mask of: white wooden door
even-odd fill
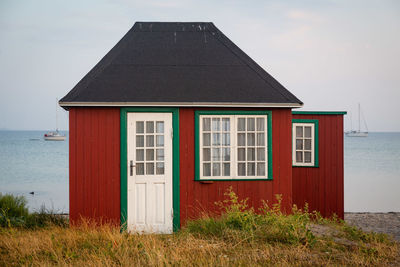
[[[172,183],[172,113],[128,113],[127,121],[128,125],[128,134],[127,138],[128,152],[128,164],[127,168],[128,178],[128,203],[127,226],[129,231],[135,231],[151,233],[172,233],[173,229],[173,217],[172,202],[173,198]]]

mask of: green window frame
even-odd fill
[[[319,125],[318,120],[308,119],[292,119],[292,167],[319,167]],[[306,160],[306,154],[311,153],[310,161]],[[311,133],[306,132],[306,128],[311,128]],[[306,142],[310,144],[311,145],[306,145]]]
[[[272,164],[272,111],[242,111],[220,110],[195,110],[195,181],[213,181],[264,180],[272,180],[273,175]],[[227,162],[222,159],[221,164],[230,163],[230,170],[229,175],[211,176],[203,176],[201,171],[203,158],[201,158],[202,154],[202,149],[207,147],[201,147],[203,138],[202,133],[204,133],[201,119],[216,118],[221,120],[221,135],[225,133],[231,134],[229,148],[235,153],[231,153]],[[258,138],[259,134],[265,138],[262,144],[256,143],[250,147],[247,146],[247,139],[245,154],[247,155],[245,161],[241,162],[236,152],[244,147],[237,147],[239,141],[233,142],[239,134],[245,133],[239,129],[239,118],[242,123],[244,118],[247,125],[249,118],[254,124],[254,129],[250,135]],[[254,171],[254,175],[249,175],[246,171],[245,175],[239,175],[239,168],[238,164],[243,164],[244,162],[248,168],[250,162]],[[222,129],[224,116],[230,118],[229,123],[230,123],[229,130]],[[257,155],[251,160],[248,159],[249,149],[255,149],[251,151]],[[258,126],[258,121],[263,124],[262,129],[256,129],[256,121]],[[265,154],[265,161],[258,160],[259,154],[262,158]],[[262,168],[264,162],[265,169],[261,168],[257,169],[259,163]],[[223,166],[221,166],[221,173],[224,172]],[[223,141],[221,136],[221,146],[223,146]],[[262,175],[256,175],[259,173],[265,173]],[[248,133],[246,127],[246,138]]]

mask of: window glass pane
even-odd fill
[[[210,133],[203,133],[203,146],[210,146],[210,140],[211,136]]]
[[[164,145],[164,135],[157,135],[156,138],[156,146],[159,147],[163,147]]]
[[[238,161],[245,161],[246,159],[245,152],[245,148],[238,148]]]
[[[255,134],[253,133],[248,133],[247,136],[247,145],[250,146],[254,146],[255,144]]]
[[[247,176],[255,176],[255,163],[248,163],[247,166]]]
[[[247,131],[254,131],[255,129],[255,118],[247,118]]]
[[[265,176],[265,163],[257,163],[257,176]]]
[[[238,125],[237,130],[240,131],[245,131],[245,118],[238,118]]]
[[[221,157],[220,154],[221,156],[220,152],[221,154],[220,148],[213,148],[212,151],[212,161],[221,161]]]
[[[146,163],[146,174],[149,175],[153,175],[154,173],[154,163]]]
[[[220,138],[220,133],[213,133],[212,135],[213,139],[212,137],[213,141],[212,139],[212,145],[217,146],[221,145],[220,144],[221,139],[220,141],[221,136]]]
[[[305,134],[304,133],[305,137],[311,138],[311,127],[310,126],[306,126],[304,130]]]
[[[311,139],[306,139],[304,140],[305,144],[305,150],[311,150]]]
[[[303,161],[302,153],[304,152],[298,151],[296,153],[296,162],[302,163]]]
[[[164,122],[162,121],[157,121],[156,124],[156,132],[159,133],[164,133]]]
[[[238,133],[238,138],[237,143],[238,141],[238,146],[243,146],[247,145],[245,143],[246,138],[245,137],[245,133]]]
[[[209,118],[203,118],[203,131],[210,131],[211,129],[210,125],[211,121],[211,119]]]
[[[230,135],[229,133],[226,133],[222,134],[222,145],[225,146],[229,146],[230,144]]]
[[[255,159],[255,149],[253,148],[248,148],[247,151],[247,161],[254,161]]]
[[[157,162],[156,165],[156,173],[157,175],[164,174],[164,163],[162,162]]]
[[[164,161],[164,149],[156,149],[156,160],[159,161]]]
[[[222,130],[225,131],[230,131],[230,119],[228,118],[223,118],[222,121]]]
[[[304,152],[304,162],[307,163],[311,163],[311,152]]]
[[[223,176],[230,176],[230,163],[223,163]]]
[[[204,163],[203,166],[203,176],[211,176],[211,164],[209,163]]]
[[[296,149],[298,150],[302,150],[303,148],[303,139],[296,139]]]
[[[220,129],[220,119],[218,118],[212,118],[212,131],[219,131]]]
[[[136,175],[144,175],[144,163],[137,163],[136,166]]]
[[[296,137],[303,137],[303,127],[301,126],[296,126]]]
[[[223,161],[230,161],[230,148],[223,148],[222,153],[223,153],[222,156]]]
[[[153,161],[154,159],[154,149],[147,149],[146,152],[146,161]]]
[[[238,175],[241,176],[246,176],[246,164],[244,163],[238,163]]]
[[[263,133],[257,133],[257,146],[265,146],[265,134]]]
[[[136,152],[136,161],[144,161],[144,150],[142,149],[137,149]]]
[[[265,126],[264,118],[257,118],[257,131],[264,131],[264,127],[265,129],[264,124]]]
[[[154,122],[152,121],[147,121],[146,124],[146,133],[154,133]]]
[[[146,146],[149,147],[154,147],[154,136],[152,135],[147,135],[146,138]]]
[[[264,161],[265,159],[265,148],[257,148],[257,160],[260,161]]]
[[[136,124],[136,133],[144,133],[144,122],[142,121],[137,121]]]
[[[212,166],[212,175],[215,176],[220,176],[221,174],[221,164],[219,163],[213,163]]]
[[[136,147],[144,147],[144,136],[142,135],[137,135],[136,138]]]
[[[203,161],[211,161],[211,152],[210,148],[204,148],[203,151]]]

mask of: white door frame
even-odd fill
[[[167,233],[172,233],[173,229],[173,132],[173,118],[172,113],[162,112],[158,113],[154,112],[127,112],[127,198],[127,225],[128,231]],[[146,122],[153,123],[153,133],[146,132]],[[163,122],[164,127],[163,132],[156,133],[157,129],[157,122]],[[157,152],[164,151],[163,161],[161,152],[157,158]],[[141,127],[143,121],[143,134]],[[162,162],[165,166],[162,170]],[[161,140],[164,139],[163,146]]]

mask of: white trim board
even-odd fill
[[[295,103],[236,103],[214,102],[59,102],[60,107],[85,107],[83,106],[94,107],[96,106],[101,107],[130,107],[135,106],[158,107],[162,106],[163,107],[265,107],[288,108],[299,108],[303,106],[303,104]]]

